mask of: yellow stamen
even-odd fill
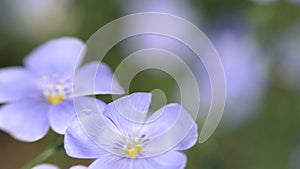
[[[47,99],[49,103],[53,104],[57,104],[65,100],[66,99],[62,96],[50,96],[52,97],[48,97]]]
[[[49,103],[52,104],[57,104],[65,100],[66,98],[66,96],[63,86],[59,85],[49,85],[49,87],[48,85],[44,91],[44,95]]]
[[[131,143],[126,145],[124,153],[130,157],[130,158],[134,158],[138,156],[142,151],[143,148],[142,147],[139,140],[137,140],[133,143]]]

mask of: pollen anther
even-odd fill
[[[57,104],[65,100],[66,98],[66,94],[63,86],[59,85],[47,85],[49,86],[45,86],[47,87],[45,88],[43,93],[48,102],[52,104]]]
[[[124,153],[130,157],[131,158],[135,158],[141,153],[143,149],[141,144],[139,140],[135,140],[135,141],[130,142],[125,145],[125,148]]]

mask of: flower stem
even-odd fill
[[[45,150],[43,152],[30,162],[21,168],[22,169],[31,169],[35,166],[43,162],[53,155],[54,154],[60,150],[63,149],[63,144],[59,144],[57,145],[56,145]]]

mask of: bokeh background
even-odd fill
[[[300,0],[229,0],[225,1],[211,0],[129,0],[125,1],[117,0],[106,1],[96,0],[81,1],[73,0],[0,0],[0,67],[22,65],[22,60],[32,50],[40,44],[51,39],[64,36],[74,36],[86,41],[96,31],[107,23],[122,16],[138,12],[163,12],[183,17],[196,25],[209,37],[219,53],[225,70],[228,96],[224,116],[220,125],[214,135],[205,144],[198,144],[186,152],[188,157],[187,169],[300,169]],[[210,92],[208,77],[201,61],[195,61],[192,52],[185,46],[176,40],[154,35],[146,35],[125,40],[111,49],[103,60],[114,70],[127,55],[139,49],[154,47],[169,50],[180,56],[192,69],[198,79],[202,102],[198,122],[200,129],[209,106]],[[34,143],[24,143],[16,141],[0,130],[0,169],[18,169],[50,146],[62,141],[63,137],[57,135],[50,131],[46,138]],[[162,90],[169,102],[179,102],[180,93],[174,79],[166,73],[156,70],[147,70],[140,73],[131,81],[130,92],[139,91],[151,91],[156,88]],[[60,151],[45,162],[56,164],[65,169],[74,164],[89,164],[90,160],[78,160],[67,157],[64,151]],[[112,100],[110,95],[98,97],[108,103]],[[171,28],[179,32],[185,30],[179,27]],[[123,80],[119,77],[121,85]]]

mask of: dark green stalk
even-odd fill
[[[56,145],[52,147],[50,147],[44,151],[34,159],[30,162],[22,167],[21,169],[31,169],[35,166],[42,163],[57,152],[61,150],[62,148],[63,150],[63,144],[58,144],[60,145]]]

